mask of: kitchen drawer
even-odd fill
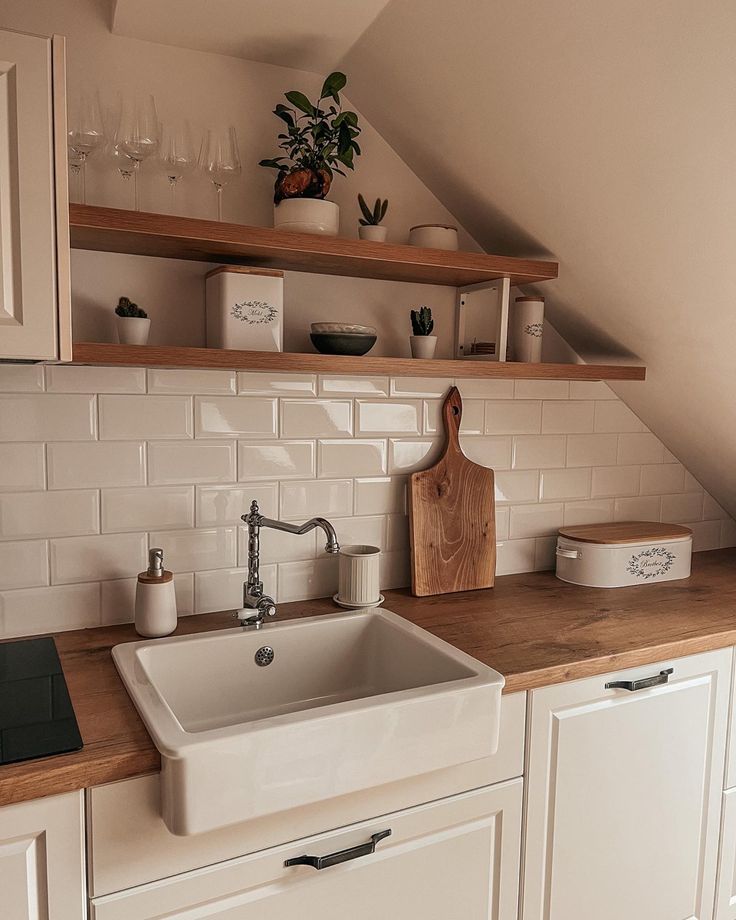
[[[492,757],[380,787],[211,832],[187,837],[171,835],[161,818],[159,774],[154,774],[93,788],[88,791],[88,813],[90,848],[90,894],[95,897],[216,863],[362,820],[368,816],[385,814],[521,776],[523,772],[526,706],[526,693],[520,692],[502,696],[499,748]]]
[[[373,920],[377,917],[430,920],[489,920],[517,920],[522,794],[522,779],[486,788],[326,833],[92,901],[92,920],[153,920],[164,916],[171,920],[319,920]],[[391,832],[370,852],[320,870],[308,865],[286,867],[285,861],[307,855],[320,857],[361,846],[386,830]]]
[[[718,875],[714,920],[736,920],[736,788],[729,790],[723,794],[723,800],[721,820],[721,832]]]

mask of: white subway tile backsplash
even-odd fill
[[[687,526],[691,528],[693,533],[693,552],[707,551],[720,548],[721,544],[721,521],[702,521],[700,522],[691,522]]]
[[[159,531],[149,533],[149,547],[163,547],[166,568],[175,572],[183,572],[234,567],[237,563],[237,529],[234,525],[228,527],[191,530]]]
[[[635,496],[639,494],[640,486],[640,476],[641,468],[637,466],[605,466],[603,467],[595,467],[592,472],[592,482],[591,497],[596,498],[625,496]]]
[[[596,499],[589,500],[566,502],[564,507],[563,522],[566,526],[611,522],[614,518],[614,499]]]
[[[558,530],[563,524],[563,514],[564,508],[562,503],[512,506],[510,510],[510,539],[519,539],[556,534]]]
[[[0,443],[0,491],[28,491],[44,489],[46,480],[45,473],[45,452],[43,443]]]
[[[237,390],[235,372],[224,370],[167,369],[148,369],[148,392],[153,394],[212,395],[235,395]]]
[[[423,406],[422,401],[380,401],[356,400],[356,434],[366,436],[387,435],[417,435],[421,433]]]
[[[496,572],[496,576],[534,571],[536,556],[536,539],[507,540],[497,544]]]
[[[642,497],[616,498],[614,505],[614,520],[619,521],[631,521],[635,520],[644,521],[659,522],[661,517],[661,499],[657,496],[640,496]]]
[[[145,531],[190,528],[194,526],[194,486],[165,486],[161,487],[104,489],[101,494],[101,528],[104,533]]]
[[[536,434],[541,432],[542,402],[538,400],[492,400],[485,403],[485,434]]]
[[[411,580],[410,569],[410,556],[408,552],[397,551],[382,554],[380,558],[380,584],[381,590],[403,587],[409,585]]]
[[[594,402],[565,400],[563,401],[547,401],[543,402],[542,419],[542,432],[549,434],[585,434],[593,431]]]
[[[538,502],[539,472],[535,470],[517,470],[515,471],[500,471],[495,474],[495,499],[497,503]]]
[[[684,486],[684,468],[677,462],[672,464],[663,464],[645,465],[641,467],[641,475],[640,494],[645,495],[660,495],[668,493],[681,492]]]
[[[595,404],[595,431],[603,433],[624,433],[647,432],[646,427],[634,413],[623,403],[619,401],[602,401]]]
[[[50,565],[51,583],[55,585],[82,582],[102,581],[133,576],[147,568],[147,547],[145,534],[139,533],[125,534],[112,534],[54,539],[50,541]]]
[[[618,454],[617,463],[622,464],[644,464],[663,463],[664,447],[660,440],[650,433],[626,433],[618,435]]]
[[[392,519],[381,515],[342,518],[334,524],[340,546],[346,546],[359,544],[377,546],[383,550],[388,549],[389,523]],[[406,516],[402,515],[393,516],[393,538],[396,542],[392,549],[403,550],[408,550],[408,525]],[[318,538],[318,554],[324,549],[324,541],[319,533]]]
[[[460,442],[462,450],[469,459],[478,464],[495,470],[510,469],[512,456],[512,436],[480,437],[467,437],[461,435]]]
[[[476,398],[487,400],[505,400],[514,398],[514,381],[498,379],[469,379],[457,379],[456,384],[463,400]]]
[[[484,431],[484,400],[466,400],[463,405],[460,430],[463,435],[482,435]],[[424,402],[423,417],[423,430],[425,435],[432,435],[444,432],[444,423],[442,417],[442,400],[429,400]]]
[[[335,594],[338,588],[338,557],[325,555],[316,559],[305,562],[291,562],[278,565],[278,593],[277,598],[280,603],[297,600],[329,596]]]
[[[146,394],[146,373],[143,368],[123,367],[95,367],[60,365],[46,365],[45,369],[46,391],[60,393],[109,394],[113,393]]]
[[[721,505],[716,502],[710,494],[701,492],[703,500],[703,514],[702,516],[704,520],[719,519],[729,519],[728,513],[723,509]],[[687,472],[684,487],[687,491],[691,491],[687,487],[688,485]]]
[[[210,441],[154,441],[148,443],[148,480],[150,485],[167,485],[197,483],[227,483],[236,481],[236,441]]]
[[[405,552],[409,550],[409,519],[407,515],[403,514],[388,515],[385,519],[387,524],[386,545],[386,550],[391,551],[400,551]]]
[[[331,517],[345,517],[352,514],[353,502],[353,482],[347,480],[326,480],[290,481],[281,484],[280,495],[280,518],[287,520],[303,520],[314,516]]]
[[[452,378],[418,377],[401,377],[391,379],[391,396],[401,398],[444,398],[453,384]]]
[[[39,365],[24,365],[0,364],[0,393],[26,392],[30,393],[43,392],[44,386],[43,367]]]
[[[319,395],[327,397],[356,397],[375,398],[388,397],[390,390],[389,377],[355,377],[333,376],[319,376]]]
[[[48,565],[48,546],[45,540],[33,541],[11,542],[0,543],[0,590],[37,587],[47,585],[49,580]]]
[[[564,467],[566,454],[566,438],[562,436],[542,435],[538,436],[517,436],[513,438],[512,469],[535,469]]]
[[[570,468],[566,469],[544,469],[540,471],[540,501],[552,501],[582,499],[587,499],[591,494],[591,470],[586,468]]]
[[[405,474],[427,468],[438,460],[442,449],[438,439],[389,439],[389,474]]]
[[[100,582],[93,583],[46,587],[0,592],[0,627],[5,637],[30,635],[54,631],[88,628],[100,625]]]
[[[379,478],[359,478],[354,481],[354,511],[356,515],[373,514],[385,514],[404,513],[406,509],[406,477],[383,477]]]
[[[535,571],[553,571],[556,567],[556,551],[557,539],[555,536],[539,537],[535,541]]]
[[[56,536],[93,534],[98,532],[99,515],[98,504],[98,492],[90,490],[75,490],[54,492],[16,492],[0,494],[0,540],[18,540]]]
[[[703,493],[683,493],[671,495],[663,495],[661,501],[661,521],[669,523],[685,524],[703,519]]]
[[[509,538],[510,508],[507,506],[497,506],[495,510],[496,530],[496,541],[506,540]]]
[[[569,382],[562,380],[546,380],[523,379],[514,381],[514,399],[555,399],[565,400],[569,398]]]
[[[119,395],[99,395],[100,435],[101,440],[112,440],[179,439],[192,437],[192,402],[191,397],[180,395],[157,395],[141,396]]]
[[[570,399],[599,400],[617,400],[618,398],[604,381],[570,381]]]
[[[260,557],[262,562],[266,564],[312,559],[320,553],[324,544],[321,532],[311,531],[305,534],[299,535],[278,531],[265,527],[261,532],[260,539]],[[248,532],[246,526],[240,526],[238,537],[238,565],[243,566],[247,565],[248,545]],[[304,519],[292,522],[302,525]]]
[[[315,476],[316,446],[315,441],[282,441],[267,443],[240,442],[238,446],[238,479],[244,481],[296,479]]]
[[[383,440],[347,440],[320,440],[318,447],[318,477],[325,478],[381,476],[387,474],[388,456],[387,442]]]
[[[145,484],[145,445],[141,442],[61,442],[51,443],[47,445],[48,489],[70,489],[80,486],[98,488],[108,486],[130,486]]]
[[[277,482],[258,482],[254,483],[244,483],[237,486],[196,486],[196,527],[213,527],[231,524],[241,525],[241,515],[248,513],[252,501],[256,500],[263,515],[274,518],[278,516],[278,493],[279,487]]]
[[[194,612],[201,613],[240,609],[242,604],[243,584],[247,579],[247,568],[231,568],[215,571],[198,572],[194,574]],[[262,565],[260,571],[266,593],[275,593],[277,585],[277,567],[273,565]]]
[[[53,441],[57,440],[72,441],[93,440],[96,435],[96,404],[94,396],[85,395],[38,394],[0,395],[0,441],[8,442],[29,441]]]
[[[617,464],[618,436],[614,434],[574,434],[567,437],[567,459],[566,466],[571,467],[590,467]]]
[[[197,396],[194,402],[195,438],[223,438],[227,437],[248,438],[258,440],[278,438],[278,400],[265,398]]]
[[[281,432],[283,437],[289,438],[353,436],[353,405],[351,400],[327,400],[281,400]]]
[[[317,380],[315,374],[276,373],[248,372],[239,372],[237,380],[238,393],[255,396],[312,397],[317,394]]]

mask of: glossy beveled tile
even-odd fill
[[[332,478],[362,476],[376,476],[385,475],[387,471],[387,442],[383,440],[343,440],[321,440],[318,445],[318,476],[322,478]]]
[[[243,584],[247,579],[247,568],[240,567],[214,571],[196,572],[194,576],[194,608],[196,613],[236,610],[242,606]],[[276,593],[277,583],[277,567],[273,565],[262,565],[260,572],[265,588],[272,596]]]
[[[0,611],[2,615],[3,635],[7,637],[24,636],[63,630],[90,628],[100,625],[100,583],[64,585],[0,592]]]
[[[618,437],[613,434],[582,434],[578,435],[569,435],[567,439],[567,447],[566,466],[571,467],[589,467],[609,465],[615,465],[617,461]]]
[[[529,380],[515,380],[514,385],[514,398],[519,399],[541,399],[545,400],[552,399],[569,399],[569,381],[559,380],[527,379]]]
[[[353,405],[351,400],[318,399],[309,401],[281,399],[281,431],[283,437],[290,438],[351,436],[353,432]]]
[[[388,523],[390,519],[383,515],[370,515],[341,518],[335,525],[338,540],[342,546],[361,544],[376,546],[385,551],[388,547]],[[402,530],[400,520],[407,521],[404,515],[395,515],[393,536],[400,545],[395,548],[408,549],[408,528],[406,531],[407,537],[406,541],[401,539]],[[318,551],[323,549],[325,541],[318,535]]]
[[[0,492],[7,491],[27,491],[45,489],[45,452],[43,443],[0,443]]]
[[[591,494],[591,471],[587,468],[569,468],[565,469],[543,469],[540,473],[540,501],[546,501],[588,499]]]
[[[461,447],[467,458],[478,464],[495,470],[510,469],[512,454],[512,436],[497,436],[469,437],[461,436],[460,441]]]
[[[319,395],[329,397],[362,397],[366,398],[373,397],[380,398],[389,396],[389,377],[370,377],[319,376]]]
[[[512,469],[523,469],[558,468],[565,466],[566,452],[566,440],[564,436],[554,435],[539,435],[537,436],[517,436],[513,438]]]
[[[0,495],[0,540],[15,539],[47,538],[52,536],[94,534],[98,532],[98,492],[90,490],[74,490],[54,492],[14,492]]]
[[[214,369],[148,369],[148,392],[153,394],[214,395],[236,395],[236,376],[234,371]]]
[[[626,433],[618,435],[618,456],[617,463],[622,464],[658,464],[664,462],[665,448],[661,441],[653,434],[645,432],[643,433]]]
[[[427,468],[438,460],[442,451],[442,446],[439,439],[389,439],[389,474],[404,474]]]
[[[316,446],[314,441],[305,440],[283,441],[257,443],[240,442],[238,446],[238,480],[245,481],[294,479],[315,476]]]
[[[661,518],[662,522],[685,524],[703,519],[703,493],[680,493],[682,494],[662,495]]]
[[[21,392],[36,393],[43,392],[44,388],[43,365],[0,364],[0,393],[8,393]]]
[[[203,440],[201,441],[174,441],[148,442],[148,476],[149,484],[156,485],[202,483],[227,483],[236,481],[236,441],[213,441]]]
[[[314,397],[317,392],[317,385],[316,376],[312,374],[244,372],[238,372],[237,383],[239,393],[248,395],[294,397]]]
[[[56,440],[72,441],[94,440],[96,433],[96,397],[89,395],[40,394],[30,394],[0,395],[0,441],[49,441]]]
[[[46,365],[45,370],[46,388],[48,392],[100,394],[111,393],[146,394],[146,373],[144,368],[122,367],[94,367],[59,365]]]
[[[592,477],[591,498],[613,498],[639,495],[640,485],[640,466],[615,466],[595,467],[592,471]]]
[[[261,513],[269,517],[278,517],[278,491],[279,487],[277,482],[253,482],[239,485],[215,486],[196,486],[196,519],[197,527],[221,526],[231,524],[240,525],[242,515],[248,513],[250,504],[254,499],[258,502]]]
[[[564,508],[562,503],[512,506],[510,513],[510,539],[523,539],[529,537],[536,537],[556,534],[558,530],[563,524],[563,516]]]
[[[402,476],[394,477],[366,478],[356,478],[354,485],[354,511],[356,515],[375,514],[404,514],[406,510],[406,477]]]
[[[468,400],[463,403],[460,432],[465,435],[482,435],[484,431],[484,414],[485,404],[483,400]],[[423,411],[423,430],[425,435],[432,435],[444,433],[444,423],[442,417],[442,400],[425,400]]]
[[[614,520],[614,501],[610,499],[586,500],[565,502],[563,518],[563,523],[567,526],[598,523],[606,523]]]
[[[601,400],[618,400],[617,396],[604,381],[570,381],[570,399]]]
[[[195,571],[233,567],[237,564],[237,528],[233,526],[226,527],[176,531],[156,531],[149,534],[149,545],[163,547],[167,567],[173,571]]]
[[[351,480],[309,480],[282,483],[280,493],[280,518],[287,520],[299,520],[319,516],[325,517],[336,516],[344,517],[352,514],[353,500],[353,484]]]
[[[420,435],[422,428],[422,414],[423,404],[421,400],[403,401],[392,400],[385,401],[356,400],[356,434],[363,436],[390,435]]]
[[[221,438],[229,436],[241,438],[266,439],[275,439],[278,435],[278,401],[272,398],[223,397],[197,396],[194,402],[195,424],[195,438]]]
[[[543,403],[542,418],[542,433],[549,434],[576,434],[594,432],[594,402],[566,400],[554,401],[550,400]],[[608,402],[601,405],[610,405]]]
[[[143,442],[62,442],[50,443],[47,448],[48,476],[48,489],[66,489],[82,486],[86,487],[127,486],[141,485],[145,483],[145,446]]]
[[[50,568],[52,584],[100,581],[134,576],[147,568],[147,547],[145,534],[141,533],[108,534],[85,537],[73,537],[52,540],[50,544]]]
[[[169,439],[188,438],[192,437],[192,402],[189,396],[169,395],[127,396],[123,395],[103,395],[99,397],[100,435],[101,440]]]
[[[511,471],[500,471],[495,474],[495,497],[496,503],[536,502],[538,498],[539,473],[535,470],[513,470]]]
[[[533,571],[536,557],[536,541],[533,537],[526,539],[513,539],[501,541],[497,545],[496,574],[497,576],[527,572]]]
[[[194,485],[136,488],[104,489],[101,494],[101,523],[103,532],[125,532],[188,528],[194,527]]]
[[[278,566],[278,601],[282,603],[294,600],[330,596],[337,592],[338,584],[338,557],[325,555],[307,562],[289,562]]]
[[[32,541],[10,542],[0,543],[0,590],[37,587],[47,585],[49,580],[48,569],[48,546],[45,540]]]
[[[678,463],[668,463],[666,464],[655,464],[642,466],[641,471],[640,494],[645,495],[674,493],[683,491],[684,485],[684,467]]]
[[[540,400],[494,400],[486,402],[485,411],[485,434],[538,434],[541,430],[541,424],[542,404]]]
[[[459,390],[463,400],[475,398],[487,400],[504,400],[514,398],[514,381],[499,379],[474,379],[470,378],[462,379],[458,378],[455,383]]]
[[[661,500],[659,496],[638,496],[634,497],[617,498],[614,502],[614,521],[630,521],[634,520],[659,522],[661,515]]]
[[[265,528],[260,531],[260,556],[262,563],[267,564],[291,561],[302,561],[312,559],[321,553],[325,543],[321,531],[311,531],[305,534],[296,535]],[[244,525],[239,527],[238,542],[238,565],[247,566],[248,550],[248,534],[247,529]],[[303,518],[291,523],[302,524]]]
[[[444,398],[453,384],[453,379],[449,378],[421,377],[400,377],[391,379],[391,396],[399,398]]]
[[[648,431],[646,427],[630,408],[619,400],[610,400],[595,403],[595,432],[631,433]]]

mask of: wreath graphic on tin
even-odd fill
[[[636,577],[646,579],[662,575],[669,571],[676,560],[676,556],[664,547],[653,546],[646,550],[632,556],[627,565],[627,572]]]
[[[278,310],[267,302],[256,300],[249,300],[251,301],[236,302],[231,309],[231,316],[240,321],[251,325],[270,324],[278,317]]]
[[[524,333],[534,337],[541,337],[543,333],[543,323],[539,322],[538,323],[526,324],[524,327]]]

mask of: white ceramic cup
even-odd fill
[[[542,356],[542,349],[544,314],[544,298],[538,297],[517,297],[510,313],[511,348],[514,361],[533,363],[540,363]]]
[[[381,602],[380,589],[380,548],[369,545],[349,545],[341,547],[339,554],[339,589],[335,599],[338,604],[349,607],[377,606]]]

